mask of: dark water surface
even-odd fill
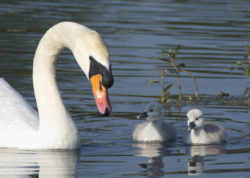
[[[203,177],[250,177],[250,123],[249,106],[247,102],[247,96],[243,96],[243,91],[250,86],[250,82],[239,69],[229,70],[230,67],[237,68],[236,61],[242,61],[246,52],[245,46],[250,43],[250,4],[248,0],[201,1],[189,0],[145,0],[127,1],[123,0],[111,1],[98,0],[94,1],[63,0],[59,1],[33,0],[0,0],[0,76],[4,78],[24,96],[36,108],[32,85],[32,62],[35,49],[41,37],[48,28],[60,21],[73,21],[83,24],[96,30],[101,34],[109,49],[115,78],[115,84],[109,91],[113,109],[112,115],[107,118],[98,116],[89,83],[75,62],[71,53],[67,49],[60,55],[57,65],[57,75],[58,83],[66,105],[77,124],[81,134],[82,146],[79,153],[64,151],[31,151],[0,149],[0,176],[33,177],[75,177],[181,177],[192,175],[199,175]],[[161,87],[158,83],[148,87],[148,81],[154,79],[160,79],[160,68],[172,69],[169,64],[155,58],[161,57],[160,52],[175,47],[180,43],[181,47],[175,63],[185,63],[185,69],[192,71],[197,80],[199,91],[202,101],[199,107],[205,114],[208,120],[215,121],[225,127],[227,132],[227,143],[222,146],[212,146],[188,147],[183,144],[183,137],[186,131],[186,111],[196,106],[191,103],[179,108],[174,105],[165,111],[169,122],[173,123],[178,131],[178,140],[168,145],[160,145],[134,144],[131,139],[132,132],[136,124],[143,122],[136,119],[136,115],[142,112],[146,103],[152,101],[156,101],[161,91]],[[182,82],[183,93],[194,95],[194,89],[192,81],[189,76],[183,73]],[[167,72],[166,82],[177,84],[177,79],[175,73]],[[231,97],[221,100],[215,99],[221,91],[229,93]],[[171,94],[178,94],[178,87],[170,89]]]

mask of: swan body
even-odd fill
[[[148,104],[147,104],[145,112],[144,112],[138,117],[141,118],[146,118],[147,121],[141,124],[138,124],[135,129],[133,133],[133,140],[139,142],[161,142],[174,141],[176,138],[176,134],[175,130],[172,125],[169,124],[163,121],[164,113],[162,106],[157,103],[150,103]]]
[[[0,78],[0,134],[0,143],[1,147],[15,147],[15,145],[23,145],[22,140],[23,136],[32,138],[37,136],[37,130],[39,129],[39,125],[38,114],[17,91],[13,88],[2,78]],[[24,143],[27,144],[29,143]]]
[[[223,127],[213,122],[204,121],[206,120],[203,117],[203,113],[198,109],[192,109],[187,113],[188,121],[189,132],[186,137],[185,141],[187,144],[194,145],[202,145],[217,144],[221,144],[225,142],[225,132]]]
[[[77,128],[73,120],[65,108],[57,87],[55,77],[55,64],[58,54],[65,48],[69,48],[72,52],[77,62],[85,74],[87,78],[91,80],[93,91],[99,111],[103,114],[108,115],[111,111],[111,107],[109,103],[107,92],[107,88],[111,87],[113,83],[113,78],[110,67],[108,51],[103,41],[98,33],[86,27],[76,23],[70,22],[61,22],[48,30],[40,41],[34,57],[33,70],[33,85],[37,104],[38,112],[31,107],[23,97],[2,78],[0,78],[0,147],[30,149],[75,149],[80,147],[80,140]],[[101,87],[103,91],[99,91]]]

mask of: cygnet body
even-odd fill
[[[139,116],[138,115],[138,119],[142,119],[143,118],[147,120],[146,122],[137,125],[133,133],[133,140],[137,142],[161,142],[174,141],[176,138],[176,134],[175,130],[172,125],[169,124],[163,121],[164,115],[164,110],[162,106],[160,104],[156,103],[150,103],[146,105],[146,108],[144,112]]]
[[[221,144],[225,142],[225,132],[223,127],[215,123],[211,122],[205,121],[202,111],[198,109],[192,109],[187,113],[188,121],[187,121],[189,133],[188,134],[185,141],[187,144],[194,145],[202,145],[217,144]]]

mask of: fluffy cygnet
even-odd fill
[[[188,144],[193,145],[197,145],[216,144],[222,144],[224,141],[225,143],[225,132],[223,127],[215,123],[206,121],[205,120],[203,117],[203,113],[198,109],[192,109],[187,113],[188,121],[187,121],[189,133],[188,134],[185,141]]]
[[[136,118],[140,119],[143,118],[147,120],[146,122],[137,125],[133,133],[133,140],[139,142],[159,142],[174,141],[176,138],[176,134],[175,130],[172,125],[169,124],[163,121],[164,115],[164,109],[160,104],[156,103],[150,103],[146,105],[146,109],[145,110],[141,115]]]

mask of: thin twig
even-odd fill
[[[195,86],[196,99],[199,103],[200,101],[200,99],[198,95],[198,86],[195,78],[192,73],[192,72],[182,69],[180,69],[181,72],[185,72],[189,74],[192,78]]]
[[[175,63],[172,56],[170,58],[171,63],[175,70],[177,74],[178,85],[179,91],[179,101],[181,101],[182,97],[182,91],[181,86],[180,73],[179,75],[180,72]]]

